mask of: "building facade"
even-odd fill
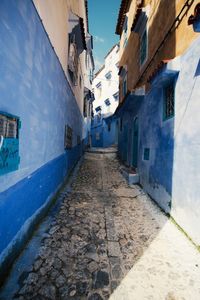
[[[111,117],[114,113],[118,105],[119,101],[119,79],[118,74],[119,52],[119,45],[115,44],[105,57],[105,63],[95,75],[92,85],[94,96],[93,108],[94,116],[92,124],[92,132],[91,130],[92,138],[92,146],[97,147],[107,147],[117,143],[117,138],[116,140],[117,134],[117,121],[115,117]]]
[[[120,87],[120,103],[116,112],[119,119],[119,155],[126,165],[133,168],[139,175],[141,185],[163,210],[171,215],[179,225],[183,228],[196,244],[200,245],[200,216],[198,208],[200,204],[199,198],[200,190],[197,183],[200,179],[199,169],[200,165],[200,158],[199,149],[200,139],[199,135],[200,125],[198,118],[200,92],[199,88],[200,80],[200,42],[199,29],[200,19],[200,6],[199,1],[157,0],[134,1],[122,0],[116,29],[116,33],[120,35],[120,61],[119,65]]]
[[[92,38],[89,33],[88,22],[87,1],[62,0],[64,1],[38,0],[31,1],[17,0],[6,1],[2,0],[0,4],[0,55],[1,59],[0,84],[1,97],[0,102],[0,254],[0,275],[1,279],[20,250],[29,237],[39,219],[44,215],[51,203],[53,197],[69,174],[83,152],[88,142],[92,108],[91,82],[94,65],[92,54]]]

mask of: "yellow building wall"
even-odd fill
[[[187,24],[189,16],[194,13],[194,9],[197,4],[196,0],[181,21],[177,28],[173,31],[171,33],[159,52],[151,65],[140,80],[139,79],[144,70],[156,51],[167,32],[168,32],[176,17],[180,12],[185,2],[184,0],[145,0],[145,6],[150,5],[149,17],[147,22],[148,38],[148,58],[146,63],[141,68],[140,63],[140,45],[139,34],[132,32],[129,35],[128,43],[125,49],[123,49],[123,33],[120,42],[120,66],[127,65],[127,70],[128,90],[130,91],[140,86],[145,85],[147,86],[147,80],[159,63],[163,60],[173,59],[173,58],[182,54],[189,46],[196,37],[197,39],[198,33],[194,32],[192,27]],[[130,32],[133,20],[136,12],[135,9],[135,0],[132,0],[131,3],[129,13],[128,32]],[[122,83],[120,78],[120,101],[122,101]]]

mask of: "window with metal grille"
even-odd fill
[[[101,110],[101,106],[99,106],[95,108],[96,112],[100,112]]]
[[[110,106],[111,104],[109,98],[108,98],[104,101],[106,105],[106,106]]]
[[[74,41],[75,38],[73,36],[69,35],[69,48],[68,65],[68,72],[70,76],[71,82],[72,80],[73,85],[77,85],[78,75],[78,66],[79,68],[78,54],[77,47]]]
[[[65,128],[65,149],[70,149],[72,148],[73,134],[73,130],[70,126],[66,125]]]
[[[19,131],[21,124],[19,117],[14,116],[6,113],[4,112],[0,112],[0,175],[3,175],[9,172],[17,170],[19,166],[20,161],[19,152]]]
[[[96,86],[96,88],[101,88],[102,86],[101,82],[99,82]]]
[[[164,87],[164,120],[168,119],[174,116],[174,99],[175,101],[174,92],[174,82],[170,82],[167,86]]]
[[[110,71],[106,73],[105,76],[107,80],[110,80],[112,76],[112,75],[111,71]]]

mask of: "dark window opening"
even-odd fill
[[[84,117],[87,117],[87,99],[85,96],[84,100],[83,109],[83,113]]]
[[[174,92],[174,82],[170,82],[164,89],[164,120],[168,119],[174,116],[174,99],[175,101]]]
[[[144,152],[143,159],[145,160],[149,160],[150,154],[150,149],[148,148],[144,148]]]
[[[110,106],[111,104],[109,98],[104,101],[106,105],[106,106]]]
[[[73,131],[73,130],[70,126],[66,125],[65,128],[65,144],[64,142],[65,146],[64,144],[65,149],[71,149],[72,147]]]

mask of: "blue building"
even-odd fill
[[[118,121],[116,117],[112,115],[104,118],[100,117],[97,114],[93,120],[92,119],[91,132],[92,146],[95,147],[100,147],[106,148],[108,147],[117,145],[118,141]]]
[[[29,237],[34,227],[47,210],[54,196],[81,156],[88,141],[92,108],[91,80],[88,81],[88,74],[92,74],[94,66],[92,55],[92,38],[88,32],[87,9],[87,0],[84,7],[80,4],[78,16],[76,1],[64,2],[58,2],[47,5],[45,1],[4,0],[0,2],[0,57],[1,62],[0,71],[0,205],[0,279],[6,271]],[[82,75],[81,69],[85,71]]]
[[[200,176],[200,153],[199,149],[200,141],[200,124],[199,120],[200,106],[198,100],[200,96],[200,38],[199,34],[200,14],[199,3],[182,4],[180,11],[172,11],[177,1],[172,1],[173,5],[169,8],[161,3],[156,16],[151,16],[153,10],[141,3],[136,8],[136,18],[127,23],[132,25],[127,28],[123,22],[127,22],[123,15],[128,16],[128,6],[122,5],[120,10],[117,31],[121,35],[120,47],[123,47],[120,63],[120,103],[115,114],[119,121],[119,127],[118,150],[120,159],[139,176],[139,182],[147,193],[151,196],[166,213],[170,214],[192,239],[196,244],[200,246],[200,215],[199,211],[200,199],[200,190],[199,186]],[[173,27],[166,29],[166,35],[162,39],[156,40],[159,24],[163,24],[163,19],[166,14],[166,8],[171,12],[170,17],[172,21]],[[126,31],[126,44],[124,48],[124,31]],[[129,61],[128,52],[135,58]],[[123,3],[128,2],[132,5],[133,1],[122,1]],[[181,19],[183,10],[185,14]]]

